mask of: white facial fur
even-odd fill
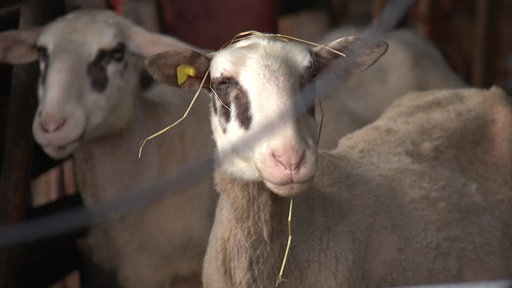
[[[239,88],[247,95],[251,120],[249,127],[244,127],[237,118],[238,109],[242,105],[237,105],[233,93],[228,97],[231,109],[229,122],[218,113],[212,112],[212,125],[214,137],[220,155],[230,155],[221,163],[221,168],[235,177],[252,181],[262,181],[276,193],[289,196],[303,191],[311,181],[316,169],[316,128],[314,116],[304,112],[296,115],[293,101],[298,101],[299,105],[304,105],[301,90],[307,69],[312,63],[313,59],[309,51],[302,45],[269,37],[251,37],[215,54],[212,60],[210,68],[212,87],[216,91],[216,83],[222,79],[235,79]],[[265,133],[257,136],[256,142],[240,147],[234,145],[259,133],[263,127]],[[213,93],[214,103],[217,97]],[[221,100],[227,96],[220,95]]]
[[[104,57],[104,70],[92,68],[93,62],[98,60],[98,53],[108,53],[118,45],[126,47],[126,40],[117,17],[108,11],[102,14],[76,13],[61,18],[45,27],[37,42],[37,46],[46,51],[40,58],[41,74],[39,82],[39,104],[33,124],[33,133],[36,140],[51,157],[63,158],[71,154],[82,140],[99,136],[124,124],[131,113],[130,97],[124,94],[138,81],[132,61],[128,54],[119,49],[117,61],[108,55]]]
[[[309,187],[316,172],[317,151],[316,140],[316,126],[314,114],[314,106],[314,81],[318,79],[329,80],[344,79],[369,67],[385,53],[388,46],[386,42],[376,39],[353,37],[341,38],[317,47],[306,46],[294,41],[287,41],[274,36],[256,33],[212,54],[205,54],[188,49],[171,50],[156,54],[146,60],[145,65],[150,74],[156,79],[171,86],[186,89],[209,88],[212,97],[211,116],[212,128],[218,151],[218,168],[236,178],[248,181],[262,181],[270,190],[282,196],[292,196],[304,191]],[[187,65],[197,72],[180,82],[180,69],[181,65]],[[209,71],[210,87],[201,83]]]

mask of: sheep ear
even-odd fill
[[[39,28],[31,28],[19,30],[11,30],[0,33],[0,62],[10,64],[24,64],[37,61],[39,57],[39,52],[38,52],[35,44],[40,34],[42,29],[38,27]]]
[[[156,80],[174,87],[186,89],[195,89],[199,88],[203,79],[209,68],[211,58],[193,50],[184,49],[182,50],[170,50],[152,56],[145,61],[145,67],[152,77]]]
[[[165,51],[173,49],[196,49],[190,45],[175,38],[168,36],[156,33],[150,32],[127,21],[125,23],[127,37],[128,39],[127,44],[129,49],[136,54],[140,55],[146,58],[152,55]]]
[[[344,37],[323,45],[327,47],[343,54],[341,55],[323,47],[317,47],[313,48],[313,52],[316,58],[318,64],[317,79],[324,80],[336,80],[345,78],[362,71],[368,68],[376,62],[388,49],[388,45],[385,41],[359,37]]]

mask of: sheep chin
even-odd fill
[[[70,156],[76,149],[79,146],[80,142],[78,139],[78,141],[74,141],[64,145],[50,145],[44,146],[42,147],[45,153],[46,153],[52,158],[57,160],[61,160],[66,158]]]

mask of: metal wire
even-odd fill
[[[394,287],[397,288],[512,288],[512,280],[497,280],[495,281],[472,282],[456,283],[445,284],[435,285],[427,285]]]
[[[0,227],[0,248],[54,236],[89,226],[121,215],[150,203],[168,193],[177,194],[187,185],[194,183],[201,177],[209,177],[208,173],[213,164],[213,154],[203,156],[197,163],[191,163],[183,168],[180,172],[169,176],[160,182],[150,183],[137,188],[126,193],[117,198],[84,208],[71,209],[67,211],[14,225]],[[235,144],[231,149],[219,157],[219,161],[226,161],[230,156],[230,151],[239,151],[257,144],[268,133],[273,131],[281,120],[279,115],[276,119],[272,119],[260,130]],[[376,33],[369,31],[374,37],[380,35],[400,19],[406,9],[416,1],[412,0],[389,1],[388,7],[384,11],[396,11],[389,15],[384,15],[381,22],[385,29],[381,29]],[[306,93],[306,105],[295,104],[295,110],[298,116],[315,105],[314,93]],[[341,67],[350,67],[352,61],[351,58],[345,57],[338,61],[343,61]],[[340,84],[341,80],[329,83],[334,87]],[[317,95],[321,100],[329,95]],[[313,84],[305,88],[314,90]],[[326,81],[323,85],[330,85]],[[370,30],[374,29],[372,24]]]
[[[148,204],[168,194],[179,194],[185,186],[196,182],[202,177],[210,177],[209,173],[213,164],[214,155],[206,154],[196,163],[191,163],[183,168],[180,172],[169,176],[162,181],[146,184],[128,192],[117,198],[84,208],[75,208],[67,211],[14,225],[0,227],[0,248],[24,243],[58,235],[106,221],[124,214]],[[364,34],[377,39],[395,26],[415,0],[391,0],[380,15]],[[482,282],[445,284],[439,285],[408,286],[408,288],[512,288],[512,280],[499,280]],[[247,148],[258,143],[267,133],[271,132],[276,128],[276,124],[281,122],[280,116],[276,119],[272,119],[261,129],[252,135],[236,143],[231,149],[240,151],[241,147]],[[306,98],[306,105],[296,105],[295,110],[297,114],[305,113],[308,108],[315,105],[315,98],[313,93],[305,93],[310,96]],[[233,154],[228,151],[219,157],[219,161],[225,161]],[[343,58],[344,63],[339,67],[350,67],[351,58]],[[336,86],[341,83],[337,82],[323,82],[324,86]],[[320,101],[329,95],[318,95]],[[312,86],[305,89],[314,89]]]

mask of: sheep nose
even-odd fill
[[[58,131],[64,126],[66,122],[66,118],[49,115],[44,116],[46,117],[41,118],[40,123],[41,130],[46,133],[53,133]]]
[[[305,152],[304,150],[300,153],[295,153],[288,151],[272,152],[272,158],[275,163],[287,174],[295,175],[299,173],[301,168],[304,164],[305,156]]]

